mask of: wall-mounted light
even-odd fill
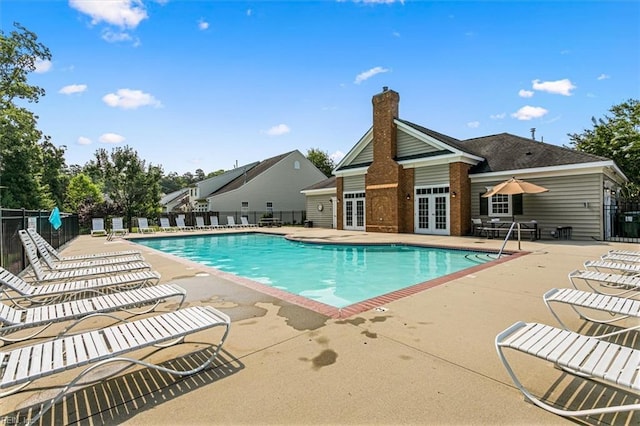
[[[453,198],[456,198],[457,194],[454,190],[451,194],[452,199]]]
[[[406,199],[409,200],[411,199],[411,194],[409,193],[406,194]]]
[[[583,207],[588,209],[589,207],[589,201],[584,201],[583,203]]]

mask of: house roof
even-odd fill
[[[398,121],[422,133],[440,141],[460,151],[477,156],[484,157],[471,148],[467,146],[463,145],[461,141],[457,139],[452,137],[432,130],[416,124],[409,121],[400,119],[395,119]]]
[[[178,199],[179,198],[184,197],[188,192],[188,188],[183,188],[165,195],[161,198],[160,203],[162,205],[166,205]]]
[[[320,190],[318,189],[335,188],[336,186],[336,176],[332,176],[328,178],[312,185],[303,189],[303,191]]]
[[[296,151],[289,151],[289,152],[276,156],[270,158],[256,163],[252,163],[252,167],[247,167],[244,173],[212,193],[208,194],[205,198],[224,193],[237,189],[266,171],[286,157]]]
[[[469,139],[459,143],[468,150],[485,159],[470,170],[471,174],[494,172],[564,165],[609,161],[609,159],[563,147],[553,145],[506,133],[499,134]]]

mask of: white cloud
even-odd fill
[[[207,22],[203,20],[200,20],[198,23],[198,28],[201,30],[205,30],[209,28],[210,24]]]
[[[116,144],[121,143],[125,141],[125,137],[114,133],[105,133],[99,137],[99,141],[102,143],[109,144]]]
[[[548,112],[547,110],[541,107],[535,107],[527,105],[521,108],[516,112],[511,114],[511,116],[519,120],[523,120],[527,121],[535,118],[539,118],[547,114]]]
[[[600,74],[597,78],[597,80],[602,80],[609,79],[610,77],[609,75],[602,73],[604,74]]]
[[[133,39],[129,33],[125,32],[114,32],[110,30],[106,29],[102,31],[101,38],[109,43],[124,42],[132,41]]]
[[[490,118],[493,119],[504,119],[506,117],[506,113],[502,113],[490,115]]]
[[[95,25],[102,22],[122,28],[136,28],[142,20],[149,18],[142,0],[120,0],[98,1],[76,0],[69,0],[69,6],[92,18],[92,24]]]
[[[345,157],[345,153],[342,153],[344,152],[338,150],[328,156],[337,164],[338,163]]]
[[[253,12],[252,9],[247,9],[246,14],[246,16],[252,16]]]
[[[572,95],[571,91],[577,87],[568,79],[564,79],[555,81],[549,81],[543,82],[537,79],[532,81],[532,86],[534,90],[542,91],[554,94],[560,94],[566,96],[570,96]]]
[[[73,84],[71,85],[67,85],[60,89],[58,93],[67,95],[84,92],[87,88],[87,85],[83,84]]]
[[[48,60],[44,60],[37,58],[35,62],[35,68],[34,72],[37,73],[45,73],[51,70],[52,66],[52,62]]]
[[[83,136],[80,136],[77,140],[77,144],[82,145],[89,145],[92,143],[91,139],[88,138]]]
[[[124,89],[120,89],[115,93],[106,94],[102,99],[106,104],[112,107],[117,107],[125,109],[135,109],[144,106],[149,106],[160,107],[162,106],[161,102],[157,100],[151,95],[138,90]]]
[[[520,97],[526,98],[530,98],[534,96],[534,92],[532,91],[521,89],[518,93]]]
[[[389,70],[379,66],[373,68],[363,72],[357,75],[354,82],[355,84],[359,84],[364,81],[378,74],[388,72]]]
[[[472,128],[478,128],[480,126],[480,122],[478,121],[467,122],[467,127]]]
[[[265,133],[270,136],[278,136],[290,133],[291,129],[285,124],[280,124],[275,126],[274,126],[269,129]]]
[[[397,31],[393,31],[392,33],[392,37],[393,36],[397,38],[400,38],[401,36],[401,34]]]

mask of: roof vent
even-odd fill
[[[388,86],[383,86],[383,92],[389,91],[388,90]]]
[[[525,155],[529,156],[527,155],[531,155],[533,154],[529,151],[528,150],[525,154]]]

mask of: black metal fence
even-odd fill
[[[640,202],[632,202],[618,201],[615,205],[605,206],[604,211],[605,235],[605,239],[609,241],[640,243]]]
[[[35,226],[37,230],[54,248],[58,248],[77,237],[79,233],[79,223],[77,214],[61,214],[62,225],[58,230],[54,230],[48,220],[51,211],[16,209],[0,209],[0,266],[16,275],[28,266],[23,253],[23,248],[18,233],[20,229],[25,229],[29,226]]]

